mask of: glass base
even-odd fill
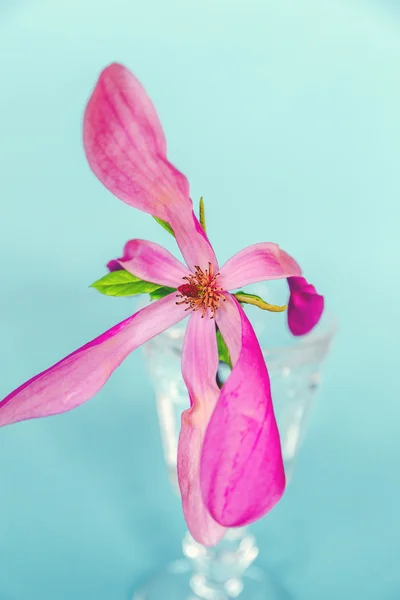
[[[247,569],[241,580],[235,579],[228,580],[220,590],[210,588],[201,576],[195,573],[189,560],[182,559],[172,563],[163,571],[157,575],[142,588],[134,594],[132,600],[229,600],[235,598],[242,600],[289,600],[286,592],[274,585],[262,570],[253,566]]]

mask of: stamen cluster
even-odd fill
[[[216,311],[219,307],[221,299],[225,301],[223,294],[223,288],[217,287],[217,279],[219,273],[214,274],[212,264],[208,262],[209,268],[203,271],[199,266],[195,266],[195,273],[182,278],[189,283],[179,286],[177,290],[181,293],[176,297],[183,299],[175,304],[188,304],[186,311],[191,310],[195,311],[201,309],[203,319],[208,309],[211,309],[212,314],[211,318],[214,318]]]

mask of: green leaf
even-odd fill
[[[199,203],[199,217],[200,223],[205,233],[206,231],[205,211],[203,196],[202,198],[201,196]]]
[[[232,370],[232,364],[230,356],[229,351],[223,338],[221,333],[218,328],[216,332],[218,351],[218,356],[220,361],[225,362]]]
[[[237,300],[241,303],[249,304],[254,305],[263,310],[266,310],[272,312],[284,312],[288,306],[285,305],[281,306],[275,305],[270,304],[263,300],[260,296],[253,294],[249,294],[243,291],[240,291],[233,294]]]
[[[145,293],[151,293],[160,288],[160,285],[144,281],[138,278],[125,270],[117,270],[109,273],[100,279],[94,282],[90,287],[93,287],[101,293],[108,296],[132,296]]]
[[[173,236],[175,237],[174,232],[171,226],[165,221],[154,216],[152,217],[167,231]]]
[[[170,294],[177,290],[174,288],[166,287],[162,286],[164,287],[160,287],[152,292],[150,292],[150,299],[151,301],[156,300],[158,300]]]

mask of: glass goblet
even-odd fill
[[[285,315],[266,314],[251,306],[246,306],[246,311],[258,336],[269,371],[274,407],[280,433],[287,482],[292,478],[295,459],[305,432],[310,407],[321,382],[321,365],[329,350],[336,326],[332,318],[325,314],[316,328],[309,334],[300,338],[291,336],[284,321]],[[277,585],[260,569],[252,565],[258,554],[256,539],[245,527],[228,530],[223,540],[214,548],[206,548],[199,544],[187,532],[182,544],[184,557],[172,563],[133,596],[133,600],[228,600],[235,597],[241,600],[275,600],[282,597]],[[144,348],[147,366],[155,393],[165,460],[172,484],[178,493],[176,461],[181,414],[189,405],[188,395],[181,373],[181,356],[185,325],[172,328],[147,343]],[[229,375],[229,368],[221,362],[217,377],[223,382]],[[272,302],[264,288],[263,297]]]

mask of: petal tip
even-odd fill
[[[324,310],[324,297],[316,292],[315,287],[307,282],[304,277],[292,277],[288,279],[290,291],[290,297],[288,307],[288,327],[293,336],[301,336],[307,334],[317,325],[320,320]]]

